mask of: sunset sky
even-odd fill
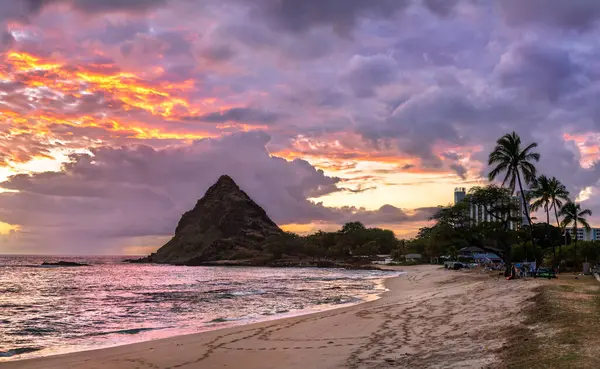
[[[499,136],[515,129],[526,142],[537,141],[542,158],[538,166],[539,172],[560,178],[582,205],[595,213],[591,224],[600,225],[600,1],[592,0],[141,0],[0,0],[0,253],[87,254],[144,254],[157,248],[170,238],[183,211],[189,210],[221,174],[228,174],[285,229],[298,232],[333,229],[350,220],[393,229],[399,237],[410,237],[424,224],[435,206],[452,203],[454,188],[485,183],[487,155]]]

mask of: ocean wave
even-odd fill
[[[266,291],[261,289],[257,289],[259,290],[240,291],[234,291],[229,293],[233,295],[234,296],[244,296],[259,295],[266,294]]]
[[[6,333],[15,336],[40,336],[49,335],[53,333],[58,332],[54,329],[50,328],[26,328],[13,332]]]
[[[338,281],[352,279],[348,277],[327,277],[323,276],[321,277],[307,277],[303,278],[303,280],[310,281],[325,281],[329,282],[330,281]]]
[[[337,305],[355,303],[361,302],[363,300],[361,299],[356,297],[342,296],[336,296],[332,297],[329,297],[321,300],[315,301],[315,304],[318,305],[328,304]]]
[[[266,290],[260,289],[243,291],[227,289],[220,289],[216,290],[212,290],[204,292],[207,294],[213,294],[219,298],[224,299],[232,299],[230,298],[249,296],[266,294],[267,292]]]
[[[138,334],[142,332],[157,330],[165,329],[171,327],[157,327],[153,328],[138,328],[130,329],[118,330],[102,332],[97,332],[84,335],[78,337],[83,337],[104,336],[114,334],[122,334],[131,335]]]
[[[233,318],[224,317],[220,317],[209,321],[206,323],[219,323],[235,321],[240,321],[248,318],[243,317]]]
[[[6,351],[0,351],[0,357],[4,357],[5,358],[19,355],[33,352],[41,350],[43,348],[37,347],[24,347],[20,348],[10,349]]]
[[[18,293],[22,292],[22,288],[16,287],[8,287],[4,288],[0,288],[0,295],[10,293]]]

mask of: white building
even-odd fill
[[[377,256],[371,258],[371,263],[373,264],[377,264],[384,265],[391,264],[393,261],[391,255],[375,255]]]
[[[454,203],[456,204],[465,199],[466,195],[466,188],[462,187],[457,187],[459,188],[455,188],[454,193]]]
[[[482,205],[476,205],[471,203],[469,206],[469,216],[471,219],[472,225],[476,225],[485,222],[492,222],[497,221],[490,213],[486,207]],[[529,224],[525,213],[524,202],[523,202],[519,191],[519,195],[515,196],[511,196],[511,201],[519,205],[521,216],[521,222],[509,222],[509,229],[517,229],[524,225]],[[455,188],[454,197],[455,204],[467,198],[468,199],[465,188]],[[515,219],[520,216],[516,213],[512,215]]]
[[[418,262],[422,259],[422,255],[420,254],[414,253],[416,254],[408,254],[404,255],[405,260],[408,262]]]
[[[577,233],[577,240],[584,241],[593,241],[600,240],[600,228],[592,228],[589,230],[584,229],[586,228],[579,228],[578,226]],[[573,239],[573,227],[568,227],[567,231]]]

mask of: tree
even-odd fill
[[[354,232],[360,232],[365,230],[367,228],[360,222],[347,222],[349,223],[345,223],[340,231],[340,233],[347,234]]]
[[[563,201],[569,201],[569,193],[564,185],[557,179],[558,178],[553,177],[549,180],[550,194],[552,205],[551,205],[554,209],[555,215],[556,217],[557,227],[561,228],[558,212],[563,206]],[[559,255],[558,257],[559,263],[562,258],[562,241],[559,245]]]
[[[519,205],[513,201],[510,190],[492,184],[485,187],[474,187],[469,191],[468,200],[472,205],[480,207],[491,220],[491,222],[485,222],[478,227],[479,232],[483,240],[495,240],[504,251],[504,255],[505,263],[509,264],[510,260],[510,249],[515,237],[511,229],[510,225],[515,223],[520,219],[518,215],[519,211]]]
[[[501,186],[507,185],[513,195],[514,193],[516,184],[518,184],[524,208],[524,213],[529,224],[532,245],[534,245],[532,223],[523,186],[523,181],[528,185],[535,183],[536,177],[536,168],[531,162],[533,161],[538,162],[540,158],[540,154],[532,150],[538,146],[535,142],[522,149],[521,146],[521,138],[514,132],[505,135],[496,141],[496,146],[489,156],[488,165],[495,165],[488,175],[491,181],[497,178],[501,173],[507,172]]]
[[[562,223],[565,230],[571,224],[573,225],[573,229],[574,245],[573,249],[574,257],[574,266],[577,267],[577,234],[578,224],[581,224],[586,230],[590,231],[590,226],[584,216],[591,216],[592,212],[588,209],[582,210],[580,204],[577,204],[569,200],[561,209],[559,215],[565,216]]]
[[[431,216],[429,220],[433,220],[440,224],[448,225],[454,228],[461,228],[469,226],[471,220],[469,213],[469,203],[466,201],[462,201],[458,203],[451,206],[440,206],[436,212]]]
[[[530,207],[534,211],[543,208],[546,214],[546,239],[552,244],[553,250],[553,258],[556,263],[556,248],[553,242],[549,228],[550,222],[550,208],[552,205],[552,194],[551,181],[546,175],[540,175],[531,188],[531,195],[534,200]]]

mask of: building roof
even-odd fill
[[[501,258],[497,255],[493,253],[474,253],[473,256],[474,259],[484,259],[497,260],[501,260]]]
[[[373,256],[369,259],[372,261],[385,261],[392,258],[388,255],[376,255],[378,256]]]
[[[470,253],[480,252],[484,252],[484,250],[478,247],[474,246],[469,246],[471,247],[466,247],[459,250],[458,249],[459,253],[467,253],[472,252]]]

